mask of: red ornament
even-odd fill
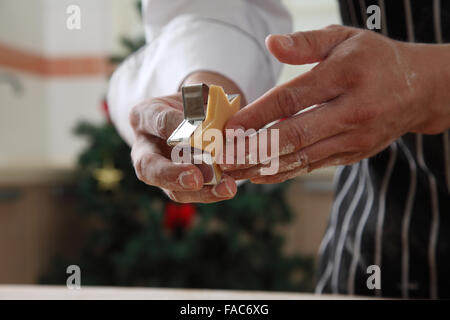
[[[168,202],[166,205],[164,215],[164,227],[170,230],[175,230],[173,229],[180,228],[185,229],[191,226],[196,212],[196,207],[192,204],[179,204],[172,202]]]
[[[102,100],[101,110],[102,112],[105,116],[108,122],[109,123],[111,124],[112,122],[110,116],[109,110],[109,106],[106,98]]]

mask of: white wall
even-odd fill
[[[107,89],[107,81],[102,77],[86,77],[82,78],[54,78],[47,81],[46,95],[48,110],[48,125],[46,129],[47,145],[47,159],[54,165],[59,167],[73,165],[80,150],[84,145],[84,141],[79,138],[74,136],[73,131],[76,124],[82,119],[87,119],[96,123],[102,123],[104,120],[104,116],[101,111],[101,101]]]
[[[97,55],[102,54],[108,54],[111,50],[115,42],[112,32],[111,26],[113,25],[112,12],[112,5],[110,0],[42,0],[42,8],[45,18],[43,22],[43,32],[45,39],[44,53],[51,56]],[[81,11],[81,30],[69,30],[66,26],[67,15],[66,10],[69,5],[76,5],[80,7]]]
[[[30,1],[28,0],[2,0],[0,3],[0,43],[7,43],[19,48],[26,49],[35,52],[42,52],[44,48],[44,35],[42,31],[44,18],[42,11],[42,0],[36,0]]]
[[[48,140],[46,136],[46,129],[49,123],[48,111],[45,107],[46,95],[46,89],[45,85],[40,78],[20,73],[15,73],[22,85],[23,94],[19,95],[10,87],[0,82],[0,166],[7,165],[21,166],[30,163],[41,163],[46,161],[48,152]]]
[[[0,66],[0,73],[6,71],[19,79],[24,90],[19,94],[15,93],[4,83],[0,82],[0,167],[72,166],[83,142],[75,137],[72,132],[75,125],[82,119],[88,119],[99,122],[103,119],[100,109],[102,100],[106,92],[107,79],[104,75],[84,76],[53,76],[39,75],[10,69],[6,66]],[[113,8],[111,0],[1,0],[0,5],[0,44],[15,49],[46,58],[72,58],[109,56],[118,39],[114,33]],[[66,7],[74,4],[81,7],[81,30],[69,30],[66,26]]]

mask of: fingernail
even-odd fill
[[[191,171],[186,171],[181,173],[178,177],[178,181],[181,186],[186,189],[193,189],[198,188],[199,181],[198,180],[196,175],[195,175],[193,170],[189,170]]]
[[[212,188],[212,192],[216,197],[221,198],[226,198],[232,196],[233,196],[234,193],[232,189],[228,184],[228,180],[226,179],[216,185]]]
[[[278,43],[283,47],[285,48],[289,48],[293,46],[294,42],[291,36],[289,35],[278,35],[277,38]]]

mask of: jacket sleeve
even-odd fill
[[[267,35],[275,33],[286,33],[291,31],[291,17],[279,0],[143,0],[143,16],[147,45],[129,57],[115,72],[110,81],[108,96],[111,118],[124,139],[131,143],[134,139],[132,130],[128,120],[128,114],[133,106],[145,99],[172,94],[178,91],[180,85],[187,76],[196,71],[209,71],[219,73],[233,80],[245,95],[249,103],[275,85],[281,69],[281,64],[274,59],[265,48],[265,39]]]

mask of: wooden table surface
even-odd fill
[[[209,290],[171,289],[143,288],[94,287],[81,287],[81,289],[75,290],[60,286],[32,286],[0,285],[0,300],[15,300],[19,299],[30,300],[46,300],[50,299],[65,300],[93,300],[97,299],[104,300],[211,300],[308,300],[312,299],[316,300],[325,299],[354,299],[357,297],[329,295],[322,295],[295,293],[243,291]]]

